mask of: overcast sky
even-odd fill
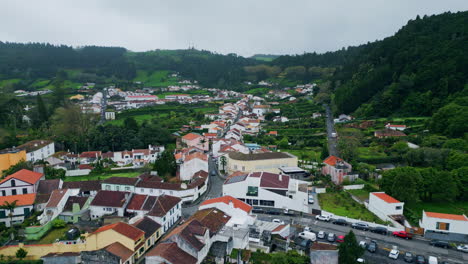
[[[16,0],[0,0],[0,41],[23,42],[45,42],[78,46],[86,45],[121,46],[134,51],[142,51],[156,49],[177,49],[186,48],[192,45],[199,49],[205,49],[221,53],[237,53],[241,55],[248,56],[258,53],[269,54],[296,54],[306,52],[322,52],[335,50],[345,46],[356,45],[383,38],[391,35],[417,15],[438,14],[447,11],[455,12],[468,10],[468,0],[275,0],[169,0],[165,1],[151,0],[32,0],[28,1]]]

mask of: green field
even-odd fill
[[[261,87],[257,88],[251,89],[246,92],[247,94],[258,95],[263,95],[267,94],[270,90],[269,88],[264,88]]]
[[[101,180],[106,179],[112,177],[136,177],[142,173],[137,171],[131,170],[128,171],[124,172],[114,172],[102,175],[94,175],[80,176],[70,177],[66,177],[64,181],[78,181],[97,180]]]
[[[318,194],[319,203],[322,209],[336,215],[350,217],[350,218],[359,219],[366,221],[378,223],[385,223],[365,208],[365,206],[358,203],[351,198],[348,193],[344,192],[333,192],[331,193],[324,193]]]
[[[281,151],[286,152],[287,152],[296,156],[299,160],[303,159],[311,161],[316,161],[320,160],[320,156],[321,152],[316,150],[317,151],[315,151],[311,149],[300,150],[292,149],[281,149]]]
[[[149,72],[141,70],[137,70],[137,77],[132,81],[137,82],[141,82],[146,86],[159,87],[163,87],[173,85],[178,85],[178,79],[173,77],[169,77],[169,71],[159,71]]]
[[[362,158],[368,159],[371,158],[378,158],[387,157],[387,155],[383,152],[379,152],[374,149],[370,147],[359,147],[358,149],[359,157]]]
[[[369,191],[362,189],[357,189],[355,190],[347,190],[347,192],[351,193],[353,195],[363,202],[369,199]]]
[[[64,236],[67,231],[72,227],[70,226],[66,226],[62,228],[54,229],[52,228],[48,233],[39,240],[32,242],[35,244],[51,244],[55,242],[57,238],[58,239],[59,239]]]
[[[22,80],[19,79],[8,79],[4,80],[0,80],[0,87],[1,87],[13,84],[18,83]]]

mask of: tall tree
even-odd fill
[[[358,263],[357,260],[364,252],[364,248],[360,247],[356,239],[354,232],[352,230],[345,236],[343,244],[342,242],[338,247],[339,251],[339,263],[346,264],[351,264]]]

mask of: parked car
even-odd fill
[[[362,258],[358,258],[356,261],[359,263],[366,263],[366,261]]]
[[[376,252],[378,247],[376,242],[375,240],[371,240],[371,241],[368,246],[367,249],[369,252],[374,253]]]
[[[428,259],[428,264],[438,264],[438,260],[437,257],[433,256],[429,256]]]
[[[342,219],[334,219],[332,223],[336,225],[338,225],[347,226],[348,224],[348,222],[346,220]]]
[[[459,245],[458,247],[457,245],[457,250],[467,253],[468,253],[468,245]]]
[[[344,235],[340,235],[336,238],[336,242],[341,243],[345,242],[344,241],[345,236]]]
[[[264,210],[260,208],[255,208],[255,206],[252,210],[252,213],[259,213],[263,214],[266,212]]]
[[[314,204],[314,197],[311,195],[309,195],[308,198],[308,203],[310,204]]]
[[[410,252],[406,252],[404,256],[404,261],[408,263],[412,263],[414,260],[414,255]]]
[[[318,238],[320,239],[324,239],[326,235],[327,234],[323,231],[319,231],[317,235]]]
[[[393,236],[407,239],[411,239],[412,238],[412,234],[405,231],[395,231],[391,234],[393,234]]]
[[[293,210],[285,209],[284,209],[283,213],[284,215],[293,216],[295,215],[295,212]]]
[[[304,227],[304,231],[312,232],[311,231],[310,227],[306,226]]]
[[[299,237],[303,239],[310,240],[313,242],[316,241],[316,234],[312,232],[305,231],[300,233],[299,232]]]
[[[283,221],[279,219],[273,219],[272,222],[274,223],[285,224],[284,221]]]
[[[280,211],[274,210],[266,210],[265,213],[267,214],[276,215],[280,215],[281,214]]]
[[[371,228],[370,231],[374,233],[385,235],[389,234],[388,233],[388,230],[386,228],[382,227],[373,227],[375,228]]]
[[[327,240],[330,242],[335,242],[336,236],[334,233],[329,233],[327,237]]]
[[[211,171],[211,176],[216,176],[217,174],[218,173],[214,170]]]
[[[369,225],[367,223],[359,222],[358,223],[354,223],[352,224],[352,228],[366,231],[369,230]]]
[[[326,221],[326,222],[330,221],[331,218],[330,215],[317,215],[316,218],[317,220]]]
[[[449,243],[445,241],[437,240],[432,240],[431,242],[430,240],[430,245],[437,247],[445,248],[449,248],[451,247]]]
[[[397,260],[395,259],[398,259],[400,251],[399,253],[399,250],[397,248],[393,248],[390,252],[388,256],[389,258]]]
[[[359,246],[363,248],[364,249],[368,248],[367,247],[367,242],[365,241],[360,241],[359,244]]]
[[[416,258],[416,263],[419,264],[426,264],[426,262],[425,257],[421,255],[417,255]]]

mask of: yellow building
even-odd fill
[[[8,169],[12,166],[15,165],[21,161],[26,161],[26,152],[25,150],[13,149],[3,149],[5,150],[0,150],[0,172],[1,172]]]
[[[298,163],[297,157],[289,153],[285,152],[253,153],[255,154],[245,154],[238,152],[232,152],[227,155],[227,170],[228,174],[238,171],[245,172],[256,172],[261,171],[273,173],[282,173],[278,168],[285,167],[297,167]]]
[[[89,234],[84,235],[85,238],[83,243],[71,244],[63,244],[59,242],[51,244],[35,245],[26,245],[22,244],[11,246],[5,246],[0,248],[0,254],[7,256],[15,256],[16,251],[20,248],[24,248],[28,253],[26,259],[31,260],[40,258],[50,253],[78,252],[87,251],[93,251],[103,249],[115,248],[116,244],[120,244],[120,252],[119,257],[124,258],[121,263],[135,263],[137,259],[141,257],[163,234],[161,226],[146,216],[132,225],[121,222],[104,226]]]

